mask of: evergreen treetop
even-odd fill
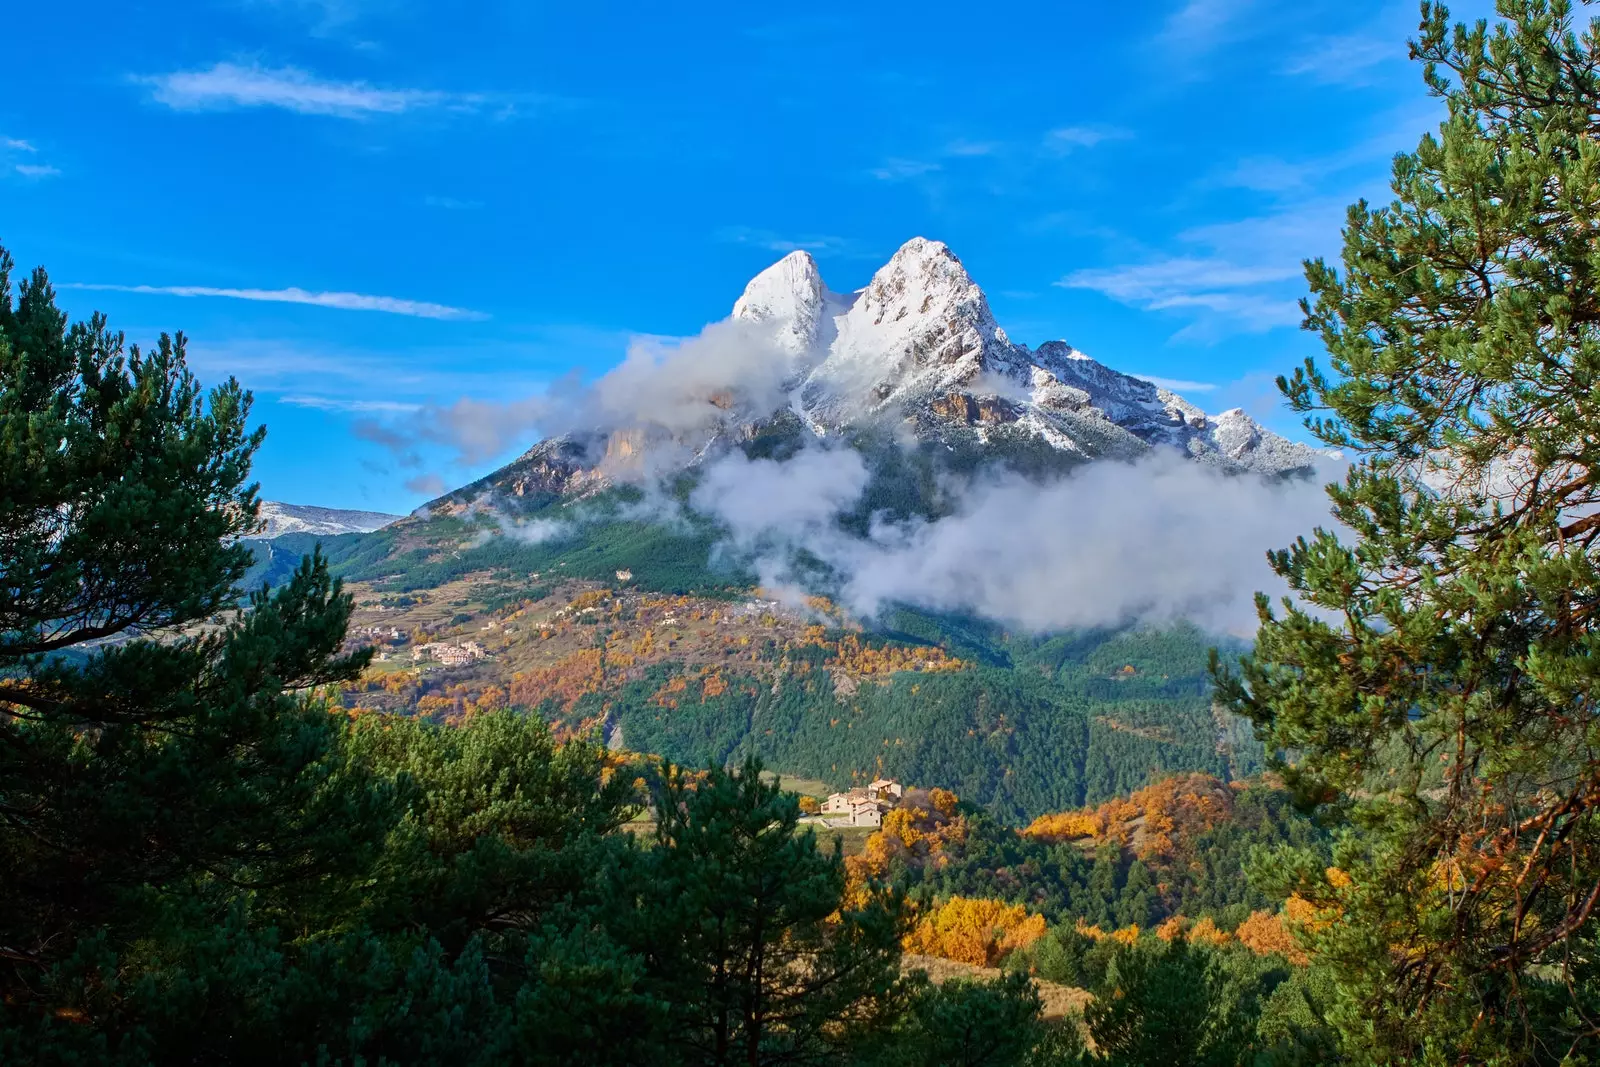
[[[1551,1063],[1600,1039],[1591,950],[1600,886],[1600,655],[1600,243],[1600,22],[1579,25],[1567,0],[1499,0],[1502,22],[1453,25],[1443,4],[1426,3],[1413,54],[1449,115],[1434,134],[1394,160],[1391,203],[1350,208],[1341,265],[1308,262],[1307,327],[1321,334],[1329,365],[1310,362],[1279,384],[1315,435],[1353,459],[1346,479],[1328,488],[1337,522],[1271,557],[1301,601],[1275,609],[1263,598],[1257,648],[1236,673],[1218,668],[1220,694],[1254,720],[1304,799],[1343,809],[1350,824],[1331,875],[1305,866],[1279,878],[1323,908],[1314,947],[1341,975],[1338,1020],[1350,1045],[1380,1062],[1468,1060]]]

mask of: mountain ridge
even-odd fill
[[[264,500],[260,503],[259,517],[264,523],[263,529],[252,536],[266,541],[291,533],[301,533],[331,536],[350,533],[369,533],[400,520],[403,516],[386,513],[347,509],[339,509]]]

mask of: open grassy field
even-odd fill
[[[842,827],[834,828],[819,826],[806,827],[815,829],[819,846],[831,848],[835,839],[841,843],[844,856],[860,855],[863,851],[867,840],[876,830],[871,827]]]
[[[776,779],[780,780],[782,789],[786,792],[822,799],[837,791],[835,788],[820,780],[788,775],[782,772],[768,770],[762,772],[763,781],[770,782]]]

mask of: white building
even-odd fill
[[[821,815],[834,825],[865,826],[875,827],[881,825],[884,813],[896,806],[904,793],[903,787],[893,780],[879,779],[867,786],[829,795],[820,808]]]

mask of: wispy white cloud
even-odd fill
[[[1062,287],[1097,291],[1119,302],[1148,310],[1188,312],[1198,316],[1197,323],[1181,330],[1174,339],[1212,339],[1230,332],[1256,333],[1299,323],[1300,315],[1294,298],[1269,291],[1270,283],[1280,283],[1298,276],[1298,269],[1289,265],[1242,266],[1219,258],[1178,257],[1146,263],[1075,271],[1054,284]]]
[[[444,196],[429,195],[424,200],[425,206],[448,210],[475,210],[484,207],[481,201]]]
[[[1122,302],[1150,302],[1152,307],[1169,306],[1163,302],[1179,294],[1189,294],[1198,289],[1224,291],[1284,280],[1295,275],[1295,268],[1286,266],[1242,266],[1215,258],[1178,257],[1142,264],[1078,270],[1056,283],[1062,287],[1094,289]]]
[[[1370,82],[1378,65],[1391,61],[1396,62],[1407,59],[1404,37],[1398,34],[1370,35],[1353,34],[1328,36],[1308,41],[1284,67],[1284,74],[1307,77],[1320,84],[1360,85]]]
[[[1303,203],[1285,211],[1193,228],[1177,235],[1181,243],[1198,250],[1145,262],[1076,270],[1054,283],[1060,287],[1097,291],[1118,302],[1148,310],[1186,314],[1191,321],[1174,336],[1175,340],[1213,341],[1233,333],[1262,333],[1279,327],[1299,325],[1303,318],[1298,306],[1302,259],[1330,252],[1337,243],[1347,198],[1335,197]]]
[[[280,402],[294,406],[317,410],[362,413],[410,413],[421,409],[421,404],[399,401],[330,397],[326,396],[302,394],[290,394],[279,397]]]
[[[869,173],[875,178],[885,181],[904,181],[919,178],[942,169],[939,163],[930,161],[901,158],[890,158],[881,165],[872,169]]]
[[[1075,125],[1056,128],[1047,132],[1043,139],[1043,146],[1046,151],[1056,154],[1063,154],[1079,148],[1092,148],[1106,141],[1128,139],[1133,135],[1128,131],[1113,127],[1087,126]]]
[[[1276,157],[1248,157],[1216,177],[1216,183],[1220,186],[1272,193],[1286,193],[1302,191],[1310,187],[1314,180],[1329,172],[1325,161],[1292,162]]]
[[[995,141],[976,141],[964,139],[958,139],[945,146],[944,155],[955,157],[980,157],[993,155],[1002,150],[1004,146],[1000,143]]]
[[[545,392],[558,386],[573,365],[602,365],[612,362],[629,346],[630,331],[573,324],[533,324],[520,326],[517,342],[482,337],[453,339],[447,344],[357,347],[287,338],[196,336],[189,345],[189,363],[203,382],[210,384],[232,376],[260,394],[333,411],[344,411],[369,418],[406,417],[409,412],[437,403],[442,396],[503,397]]]
[[[1191,393],[1207,393],[1215,391],[1219,386],[1215,383],[1171,378],[1153,375],[1135,373],[1130,376],[1155,384],[1161,388],[1180,394]]]
[[[159,286],[81,283],[65,283],[60,288],[67,289],[105,291],[184,297],[214,297],[266,302],[298,304],[345,310],[372,311],[439,320],[482,320],[489,317],[484,313],[436,303],[385,296],[346,292],[315,292],[293,287],[280,289],[224,288],[201,286]]]
[[[1255,0],[1186,0],[1163,21],[1158,41],[1169,48],[1181,49],[1191,54],[1208,51],[1220,44],[1234,33],[1241,19],[1254,4]]]
[[[9,173],[28,180],[39,180],[60,175],[61,171],[57,167],[39,162],[20,162],[17,157],[21,155],[28,159],[36,157],[38,152],[37,147],[27,140],[0,136],[0,178]]]
[[[796,251],[806,251],[821,255],[864,256],[873,254],[854,238],[817,234],[784,235],[771,230],[741,226],[720,228],[715,235],[717,240],[726,243],[750,245],[774,252],[785,253]]]
[[[438,474],[421,474],[405,481],[404,485],[407,490],[432,498],[442,495],[448,487],[444,480]]]
[[[304,23],[312,36],[321,38],[343,36],[355,24],[371,13],[374,8],[387,7],[391,5],[373,0],[246,0],[251,6],[269,9],[294,18]],[[358,46],[368,44],[363,41],[357,41]]]
[[[339,81],[321,78],[295,67],[268,68],[256,63],[245,65],[221,61],[208,69],[139,77],[134,80],[151,87],[153,100],[180,111],[207,111],[262,107],[280,108],[298,113],[356,119],[428,109],[476,111],[492,102],[490,96],[480,93],[455,93],[413,88],[384,88],[362,81]]]
[[[890,157],[869,172],[874,178],[889,182],[921,181],[930,188],[937,188],[948,179],[979,177],[991,192],[997,190],[996,177],[1005,185],[1014,181],[1033,180],[1030,176],[1041,162],[1061,157],[1111,141],[1130,138],[1132,134],[1127,130],[1105,125],[1073,125],[1052,129],[1042,134],[1010,139],[981,139],[961,137],[910,156]]]

